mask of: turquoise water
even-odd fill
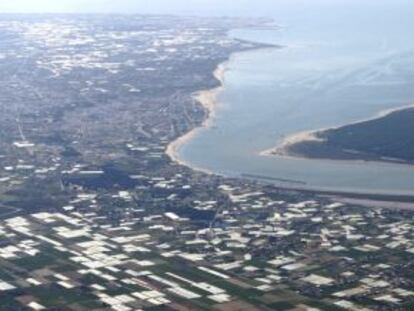
[[[300,181],[300,183],[273,181],[283,186],[342,191],[349,191],[373,193],[414,193],[414,166],[376,163],[296,159],[259,156],[261,151],[274,147],[286,136],[299,132],[342,125],[371,117],[384,110],[414,103],[414,44],[409,35],[414,25],[406,6],[391,9],[336,11],[331,9],[327,12],[297,12],[275,21],[283,27],[277,30],[258,31],[254,30],[240,30],[232,32],[231,36],[258,42],[282,44],[283,49],[269,49],[237,54],[229,62],[225,77],[224,90],[219,97],[218,108],[213,127],[200,130],[194,138],[178,150],[180,158],[192,166],[231,176],[240,176],[246,174],[260,175],[279,179]]]

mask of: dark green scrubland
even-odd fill
[[[291,146],[288,151],[293,154],[313,158],[325,158],[347,160],[369,160],[395,162],[414,162],[414,108],[405,109],[393,112],[383,117],[376,119],[349,125],[334,129],[319,132],[317,136],[325,141],[319,142],[315,141],[299,143]]]

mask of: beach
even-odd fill
[[[279,145],[270,149],[262,151],[260,154],[262,156],[275,156],[273,155],[282,156],[291,156],[289,149],[291,146],[305,142],[313,141],[322,142],[323,140],[316,135],[319,131],[306,131],[293,134],[284,139]]]
[[[168,145],[166,152],[170,159],[178,164],[183,165],[189,166],[189,164],[180,159],[178,155],[178,152],[181,146],[186,144],[186,143],[194,138],[201,129],[211,127],[213,123],[216,113],[218,103],[217,96],[223,91],[224,87],[224,77],[227,67],[227,62],[225,62],[218,65],[218,66],[213,73],[214,77],[221,83],[218,87],[208,90],[203,90],[198,92],[193,95],[193,99],[203,106],[207,112],[207,116],[201,125],[201,126],[194,128],[185,134],[179,137]],[[207,173],[211,173],[210,171],[203,169],[199,169],[193,167],[193,169]]]

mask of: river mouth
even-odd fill
[[[388,163],[361,161],[341,161],[300,159],[280,156],[262,156],[262,152],[272,148],[292,134],[345,125],[363,119],[368,119],[385,110],[406,106],[414,102],[414,67],[413,44],[403,40],[396,40],[390,45],[395,30],[389,29],[379,36],[366,32],[352,38],[348,32],[355,30],[355,24],[351,30],[344,26],[344,34],[321,32],[303,24],[295,29],[267,30],[237,30],[230,35],[245,40],[286,46],[281,49],[266,49],[235,54],[226,65],[222,91],[218,95],[212,126],[199,129],[193,137],[177,148],[177,157],[184,163],[194,168],[226,176],[250,178],[288,188],[335,192],[392,195],[414,195],[414,166]]]

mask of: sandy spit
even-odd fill
[[[414,104],[410,104],[405,106],[383,110],[374,116],[369,118],[364,119],[338,126],[315,130],[299,132],[291,135],[285,138],[280,144],[275,147],[260,152],[260,156],[278,156],[292,158],[307,158],[290,154],[289,148],[293,145],[305,142],[315,141],[319,142],[323,142],[325,140],[318,136],[318,134],[329,130],[336,130],[341,128],[341,127],[363,123],[380,119],[386,117],[395,112],[402,111],[407,109],[414,108]]]
[[[293,145],[304,142],[313,141],[317,141],[322,142],[323,140],[316,135],[321,131],[319,130],[315,131],[306,131],[293,134],[287,137],[277,146],[267,150],[262,151],[260,154],[262,156],[274,156],[274,155],[287,157],[291,155],[288,149]]]

